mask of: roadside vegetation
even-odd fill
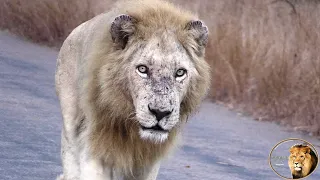
[[[97,0],[0,0],[0,28],[5,29],[35,42],[51,46],[59,47],[70,32],[80,24],[100,13],[105,9],[107,3],[113,0],[103,0],[105,1]]]
[[[191,0],[172,0],[173,2],[198,13],[199,17],[205,21],[210,30],[210,40],[207,52],[207,58],[212,68],[212,84],[210,96],[215,102],[219,102],[246,113],[252,115],[259,120],[271,120],[293,127],[297,130],[302,130],[320,136],[320,20],[320,0],[307,0],[303,1],[295,0],[201,0],[197,1]],[[59,47],[68,34],[79,24],[110,8],[115,1],[111,0],[18,0],[0,0],[0,28],[10,31],[38,43],[56,47]]]

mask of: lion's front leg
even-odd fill
[[[152,166],[148,167],[146,167],[143,169],[138,169],[134,170],[134,177],[130,176],[125,177],[124,180],[130,180],[134,179],[139,180],[156,180],[160,166],[160,161],[158,162]]]
[[[98,159],[93,159],[89,157],[88,151],[84,151],[81,155],[80,162],[80,180],[112,180],[112,169],[111,167],[107,167],[103,161]]]
[[[80,180],[112,180],[112,174],[111,169],[103,167],[100,162],[99,162],[96,160],[91,160],[81,165],[81,171]]]

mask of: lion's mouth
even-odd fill
[[[300,167],[295,167],[294,169],[297,171],[301,171],[302,168]]]
[[[169,131],[162,128],[162,127],[157,124],[157,125],[150,127],[141,126],[142,129],[145,130],[149,130],[161,132],[167,132]]]
[[[166,130],[159,125],[156,125],[152,127],[147,127],[141,126],[140,130],[139,131],[140,137],[145,140],[149,140],[155,143],[161,143],[165,142],[168,138],[169,134],[169,132],[170,131]]]

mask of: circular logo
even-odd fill
[[[269,158],[269,163],[273,171],[279,176],[286,179],[301,179],[307,177],[314,172],[318,165],[318,154],[316,150],[312,144],[304,140],[295,138],[290,138],[292,139],[287,139],[280,142],[274,146],[270,153]]]

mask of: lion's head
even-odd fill
[[[129,1],[122,1],[110,12],[97,17],[85,25],[83,33],[92,33],[83,49],[84,52],[88,51],[84,59],[86,64],[80,67],[86,70],[84,77],[85,84],[81,88],[81,106],[90,121],[90,136],[92,152],[101,157],[118,157],[114,159],[116,165],[129,169],[138,164],[145,164],[165,155],[173,147],[181,126],[198,106],[203,99],[210,85],[210,67],[204,59],[206,45],[208,41],[208,29],[206,25],[191,13],[180,9],[165,1],[159,0],[133,0]]]
[[[209,86],[209,67],[204,58],[204,51],[208,38],[208,29],[203,22],[192,17],[187,13],[174,8],[171,4],[167,4],[161,1],[161,8],[151,4],[144,12],[141,7],[126,9],[127,14],[119,15],[115,18],[111,24],[110,32],[113,43],[114,52],[117,56],[122,58],[123,65],[116,65],[123,74],[117,72],[124,80],[121,88],[129,99],[131,99],[134,107],[135,118],[137,122],[139,134],[142,139],[150,140],[156,143],[160,143],[165,141],[172,130],[179,126],[179,121],[184,121],[190,113],[199,103],[203,97]],[[132,6],[138,5],[135,1]],[[136,9],[141,9],[137,13]]]
[[[316,158],[317,158],[312,150],[309,146],[305,145],[295,145],[290,148],[290,154],[288,164],[290,168],[293,178],[301,178],[306,176],[310,174],[315,168],[317,163]]]

